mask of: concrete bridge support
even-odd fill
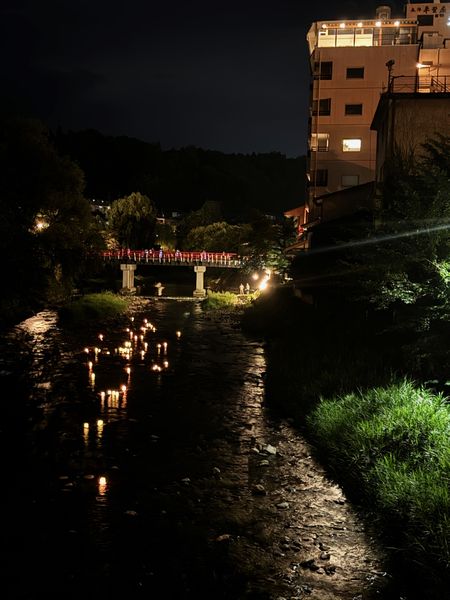
[[[204,274],[206,270],[206,266],[194,266],[194,271],[196,274],[196,288],[193,293],[193,297],[206,297],[206,291],[204,287]]]
[[[120,267],[122,271],[123,278],[122,279],[122,289],[126,291],[135,291],[134,280],[134,272],[136,269],[136,264],[126,263],[128,264],[121,264]]]

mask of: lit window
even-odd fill
[[[343,152],[357,152],[361,151],[361,139],[343,139],[343,143],[342,148]]]
[[[311,140],[310,147],[311,151],[315,151],[324,152],[328,151],[329,147],[329,133],[311,133]]]

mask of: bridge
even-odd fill
[[[245,261],[235,253],[224,252],[188,251],[167,251],[156,249],[135,250],[123,249],[106,251],[102,255],[104,261],[119,262],[122,273],[122,290],[127,291],[135,291],[134,276],[138,264],[147,264],[157,266],[183,267],[192,266],[196,275],[196,287],[193,293],[194,297],[204,297],[206,293],[204,286],[204,274],[207,267],[240,269]],[[161,286],[158,290],[158,296],[162,291]]]

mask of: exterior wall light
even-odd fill
[[[345,28],[346,26],[346,24],[344,23],[340,23],[340,28]]]
[[[381,27],[382,24],[381,21],[376,21],[376,24],[375,22],[376,27]]]
[[[395,26],[398,27],[400,26],[400,21],[396,20],[394,23]]]

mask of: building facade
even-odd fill
[[[310,112],[308,134],[308,190],[305,206],[296,208],[297,220],[307,248],[308,223],[315,223],[322,218],[322,206],[327,195],[342,191],[342,197],[346,196],[345,191],[355,186],[363,186],[376,179],[377,133],[371,126],[381,95],[388,92],[418,94],[450,91],[450,2],[428,1],[406,3],[404,17],[392,17],[389,6],[379,6],[374,16],[366,19],[338,21],[323,20],[313,23],[307,35],[310,55],[311,75]]]

